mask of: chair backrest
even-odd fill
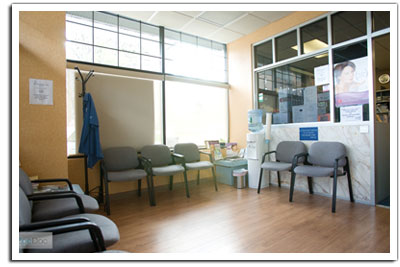
[[[159,144],[155,145],[150,145],[144,146],[141,150],[141,155],[151,160],[152,166],[155,167],[165,166],[170,164],[173,163],[171,152],[168,146]]]
[[[307,152],[307,149],[304,143],[299,141],[283,141],[278,144],[278,145],[276,149],[276,159],[281,162],[292,163],[293,157],[297,154]],[[303,162],[305,157],[301,157],[298,162]]]
[[[22,189],[26,195],[30,195],[33,194],[33,189],[32,184],[28,176],[21,167],[20,169],[19,167],[19,185]]]
[[[346,155],[346,148],[342,143],[338,142],[324,142],[316,142],[312,144],[309,150],[308,162],[315,165],[326,167],[334,167],[335,159]],[[346,159],[341,159],[338,163],[338,167],[343,167],[346,163]]]
[[[139,166],[139,162],[137,153],[135,149],[131,147],[111,147],[103,151],[104,158],[103,160],[107,171],[120,171],[135,168]]]
[[[19,224],[20,226],[31,223],[31,215],[32,213],[31,206],[27,197],[24,191],[20,186],[19,188]]]
[[[196,144],[192,143],[183,143],[179,144],[176,144],[174,148],[174,152],[178,154],[182,154],[185,158],[185,160],[187,163],[199,161],[200,159],[200,153]]]

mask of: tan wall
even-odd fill
[[[318,10],[318,12],[295,12],[288,16],[270,24],[238,40],[227,45],[229,81],[230,86],[229,97],[229,123],[230,127],[229,131],[230,141],[237,142],[239,147],[246,147],[247,119],[247,111],[253,108],[253,97],[252,52],[252,44],[266,39],[305,22],[326,13]]]
[[[65,12],[20,12],[19,25],[19,106],[19,155],[22,166],[28,175],[37,175],[41,178],[60,177],[68,177],[66,137],[66,85],[65,70],[66,66],[65,43]],[[49,80],[53,80],[53,105],[29,105],[29,78]]]

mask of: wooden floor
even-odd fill
[[[174,189],[170,192],[167,187],[156,188],[157,207],[149,207],[147,191],[142,192],[142,196],[138,197],[135,191],[111,196],[111,218],[119,228],[121,238],[119,242],[110,248],[139,253],[258,253],[371,253],[375,252],[386,253],[390,252],[389,209],[370,206],[338,199],[335,215],[331,213],[331,198],[295,191],[294,202],[289,203],[288,198],[289,192],[287,188],[270,187],[262,190],[258,195],[255,189],[236,189],[227,185],[219,184],[219,192],[215,191],[211,180],[202,181],[201,185],[190,184],[191,198],[186,198],[183,184],[174,185]]]

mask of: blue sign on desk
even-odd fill
[[[318,127],[306,127],[304,128],[300,128],[299,134],[300,136],[300,140],[303,141],[318,141]]]

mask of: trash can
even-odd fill
[[[245,169],[235,169],[237,170],[233,170],[233,175],[235,178],[236,183],[236,187],[237,189],[241,189],[246,187],[246,176],[248,171]]]

